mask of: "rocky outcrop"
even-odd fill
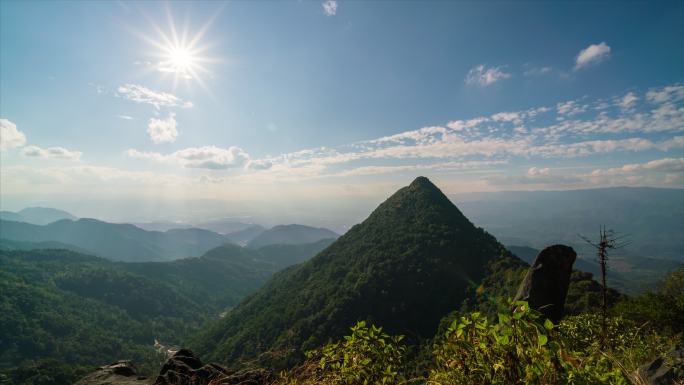
[[[575,252],[571,247],[563,245],[553,245],[542,250],[536,258],[519,287],[515,298],[516,302],[520,300],[527,301],[530,307],[539,311],[547,318],[557,323],[562,318],[565,301],[570,281],[573,264],[577,256]]]
[[[684,383],[684,346],[679,346],[671,351],[663,357],[659,357],[648,363],[640,367],[637,372],[638,376],[647,384],[652,385],[674,385]]]
[[[213,363],[205,364],[188,349],[181,349],[166,361],[153,385],[207,385],[211,383],[213,385],[263,385],[272,383],[273,377],[271,373],[262,369],[235,372]]]
[[[75,383],[75,385],[147,385],[151,384],[150,379],[137,374],[137,370],[130,360],[122,360],[99,368],[95,371]]]

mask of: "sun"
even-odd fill
[[[199,63],[201,59],[191,48],[181,45],[172,45],[174,46],[165,47],[163,58],[163,60],[158,63],[158,71],[173,73],[183,78],[190,79],[197,76],[197,72],[200,68]]]
[[[202,40],[219,11],[191,36],[187,23],[180,32],[168,8],[167,9],[168,30],[163,30],[155,24],[151,23],[156,33],[156,37],[139,34],[143,39],[152,45],[156,49],[148,53],[152,59],[149,68],[166,75],[171,75],[173,79],[173,87],[176,88],[179,81],[196,82],[207,89],[202,77],[210,75],[207,64],[217,60],[204,55],[209,45],[202,44]]]

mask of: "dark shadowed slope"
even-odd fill
[[[409,186],[401,189],[381,205],[362,223],[356,226],[311,260],[277,274],[259,291],[234,309],[223,319],[195,339],[194,348],[212,359],[236,365],[239,359],[250,359],[268,351],[278,353],[260,356],[261,360],[282,366],[299,358],[302,351],[319,346],[329,340],[344,335],[356,320],[367,319],[385,327],[387,331],[427,337],[433,336],[440,320],[446,313],[459,307],[469,286],[476,284],[483,276],[486,263],[500,255],[505,250],[492,236],[477,228],[426,178],[420,176]]]

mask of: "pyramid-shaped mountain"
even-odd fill
[[[477,284],[483,276],[486,263],[500,255],[504,249],[493,236],[474,226],[444,194],[425,177],[418,177],[409,186],[402,188],[383,203],[361,224],[356,225],[332,244],[306,263],[289,268],[275,275],[262,289],[229,312],[226,317],[197,337],[191,346],[209,358],[232,365],[258,357],[261,362],[277,366],[287,366],[302,357],[300,353],[344,336],[356,321],[367,320],[384,327],[388,332],[405,334],[409,337],[433,337],[441,317],[460,307],[469,286]]]

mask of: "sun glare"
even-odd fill
[[[157,39],[142,35],[146,41],[156,47],[158,51],[150,53],[155,59],[151,64],[151,68],[162,73],[172,75],[175,88],[181,79],[187,82],[194,81],[200,84],[203,88],[207,89],[201,76],[211,74],[204,64],[215,60],[202,55],[208,46],[200,44],[202,39],[220,10],[209,20],[190,38],[189,31],[186,24],[180,34],[169,10],[167,10],[168,31],[164,31],[155,24],[151,23],[157,35]]]
[[[191,79],[191,73],[197,71],[197,57],[189,48],[182,46],[171,46],[173,47],[168,47],[165,60],[158,64],[160,71],[174,73],[178,75],[187,77],[188,75]]]

